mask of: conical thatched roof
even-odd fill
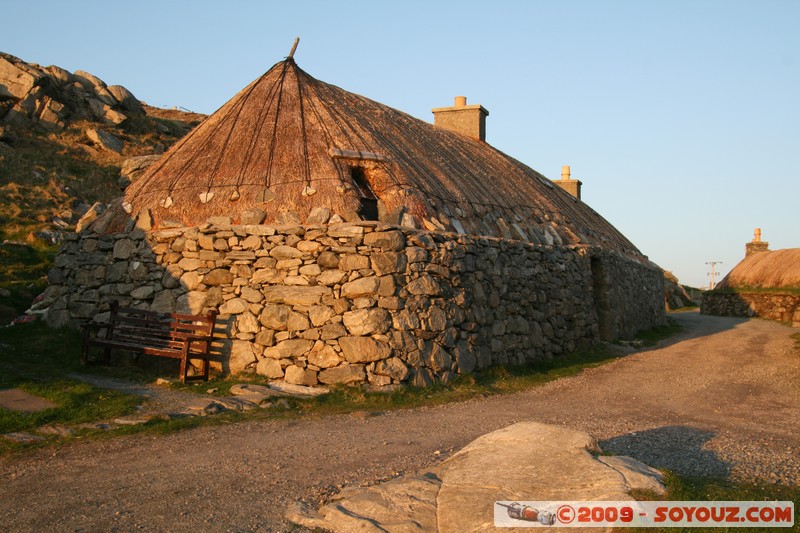
[[[793,248],[753,253],[737,264],[717,286],[717,288],[800,288],[800,248]]]
[[[273,66],[269,71],[249,85],[172,148],[125,192],[125,208],[134,217],[149,210],[156,227],[171,219],[190,226],[202,224],[210,216],[231,216],[236,223],[244,211],[256,207],[268,213],[265,223],[305,222],[311,210],[319,206],[346,217],[360,207],[359,193],[353,182],[352,169],[359,166],[379,201],[380,212],[388,219],[423,228],[527,240],[539,243],[600,245],[642,259],[641,252],[605,219],[529,167],[480,141],[436,127],[379,103],[312,78],[289,58]]]

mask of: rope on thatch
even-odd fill
[[[271,182],[271,175],[278,130],[278,121],[280,116],[281,106],[283,95],[283,87],[285,79],[285,74],[290,62],[283,62],[282,72],[279,78],[278,84],[279,84],[277,100],[275,112],[275,119],[273,125],[273,130],[268,153],[268,160],[265,179],[265,187],[269,189]]]
[[[311,174],[308,147],[308,140],[305,114],[303,85],[301,83],[299,76],[295,76],[299,98],[299,105],[300,123],[303,151],[303,159],[305,175],[305,181],[306,185],[302,193],[307,196],[314,193],[308,191],[312,190],[311,185]]]

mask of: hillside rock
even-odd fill
[[[150,166],[161,158],[161,154],[148,155],[132,157],[125,160],[122,165],[118,182],[120,189],[124,189],[144,173]]]
[[[117,126],[133,116],[144,116],[144,110],[141,104],[130,91],[119,85],[109,87],[101,80],[88,72],[78,71],[71,73],[57,66],[43,67],[25,62],[14,56],[0,52],[0,121],[22,127],[38,126],[47,131],[61,131],[73,120],[89,120]]]
[[[664,278],[665,300],[666,309],[672,310],[696,305],[683,286],[679,284],[678,278],[670,272],[664,271]]]
[[[96,129],[89,129],[85,132],[88,139],[93,143],[101,148],[120,153],[123,147],[124,142],[112,134],[101,129]]]

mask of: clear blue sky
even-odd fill
[[[572,165],[573,177],[583,180],[584,200],[621,230],[650,258],[692,286],[708,284],[706,261],[721,261],[724,274],[743,257],[744,245],[758,226],[773,249],[800,246],[800,0],[466,1],[267,1],[139,1],[133,2],[63,1],[9,2],[4,5],[0,49],[30,62],[91,72],[110,84],[121,84],[152,106],[175,106],[209,114],[288,53],[295,35],[302,39],[294,59],[311,75],[432,122],[431,108],[451,105],[453,96],[461,95],[488,108],[487,142],[552,178],[559,178],[561,165]]]

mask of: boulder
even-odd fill
[[[587,433],[533,422],[522,422],[480,437],[432,470],[367,487],[345,488],[329,503],[316,510],[305,504],[290,504],[286,514],[288,519],[305,527],[337,532],[364,531],[437,531],[441,533],[495,530],[495,516],[509,521],[497,523],[505,526],[519,526],[519,522],[511,519],[495,502],[513,498],[546,502],[607,500],[614,501],[632,501],[631,490],[650,490],[662,495],[666,493],[659,472],[628,457],[594,457],[591,452],[599,452],[596,442]],[[555,504],[552,509],[544,508],[540,510],[554,513],[558,510]]]
[[[20,66],[21,61],[15,57],[4,54],[0,56],[0,98],[5,97],[10,97],[18,99],[24,98],[34,87],[42,77]]]
[[[106,150],[120,153],[123,147],[123,141],[111,134],[101,129],[90,128],[85,133],[87,138],[96,145]]]
[[[128,111],[140,115],[144,115],[144,110],[139,100],[125,87],[118,85],[107,86],[108,91],[121,106]]]

